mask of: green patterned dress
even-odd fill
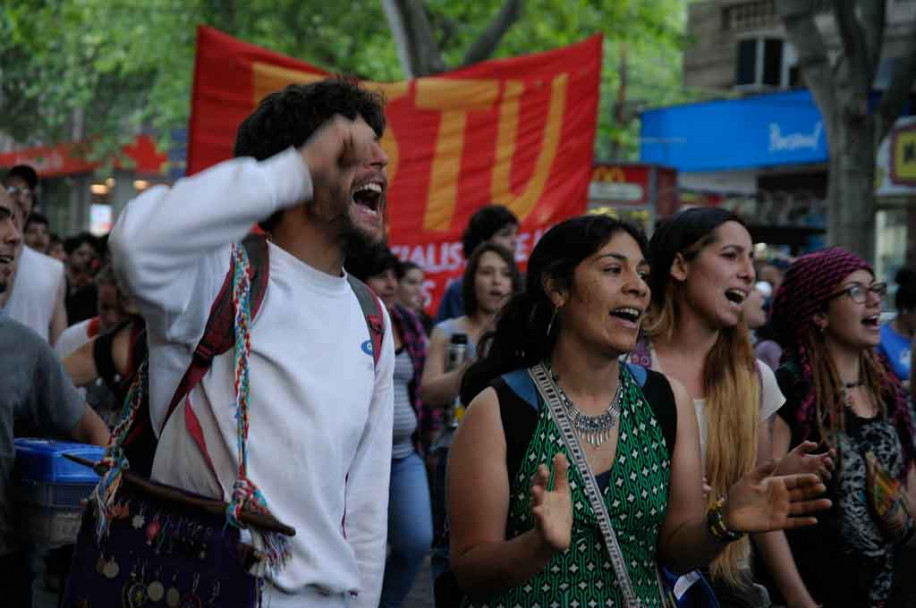
[[[583,479],[565,447],[559,428],[547,408],[541,404],[535,432],[512,484],[506,537],[511,539],[531,529],[534,525],[530,502],[530,479],[540,464],[549,464],[556,453],[563,452],[570,463],[569,476],[574,514],[570,549],[555,555],[546,568],[523,584],[480,601],[466,599],[464,606],[484,608],[588,608],[624,606],[622,594],[616,585],[616,577],[595,515],[585,493]],[[652,409],[630,371],[625,369],[620,378],[624,381],[616,459],[603,495],[637,597],[644,607],[662,606],[656,575],[656,550],[658,534],[666,513],[670,470],[668,451],[661,429]]]

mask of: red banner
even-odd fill
[[[489,202],[507,205],[521,220],[518,261],[524,263],[534,243],[547,226],[585,211],[591,174],[601,66],[601,37],[594,37],[575,45],[543,54],[486,62],[437,76],[396,83],[362,83],[385,94],[388,125],[382,144],[389,157],[388,226],[391,248],[402,258],[417,262],[427,271],[426,295],[431,310],[435,307],[447,281],[462,271],[460,236],[473,212]],[[237,126],[264,96],[291,83],[307,83],[326,77],[327,72],[300,61],[234,39],[214,29],[199,27],[188,153],[189,174],[231,157]]]

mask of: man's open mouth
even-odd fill
[[[385,190],[383,184],[376,182],[368,182],[355,187],[352,192],[351,196],[353,203],[377,214],[380,208],[383,194]]]

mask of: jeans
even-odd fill
[[[431,546],[433,533],[429,486],[425,464],[419,455],[415,452],[405,458],[392,461],[388,518],[388,542],[391,549],[386,561],[380,604],[380,608],[393,608],[401,605],[412,587],[415,578]]]

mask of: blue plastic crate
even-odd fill
[[[105,452],[103,447],[53,440],[17,438],[15,442],[18,474],[22,481],[76,484],[96,484],[99,478],[93,470],[63,457],[67,453],[95,462],[99,461]]]
[[[38,482],[23,480],[19,480],[17,484],[13,486],[13,497],[17,502],[46,507],[65,509],[81,509],[84,500],[88,499],[97,485],[95,482],[89,483],[74,483]]]

